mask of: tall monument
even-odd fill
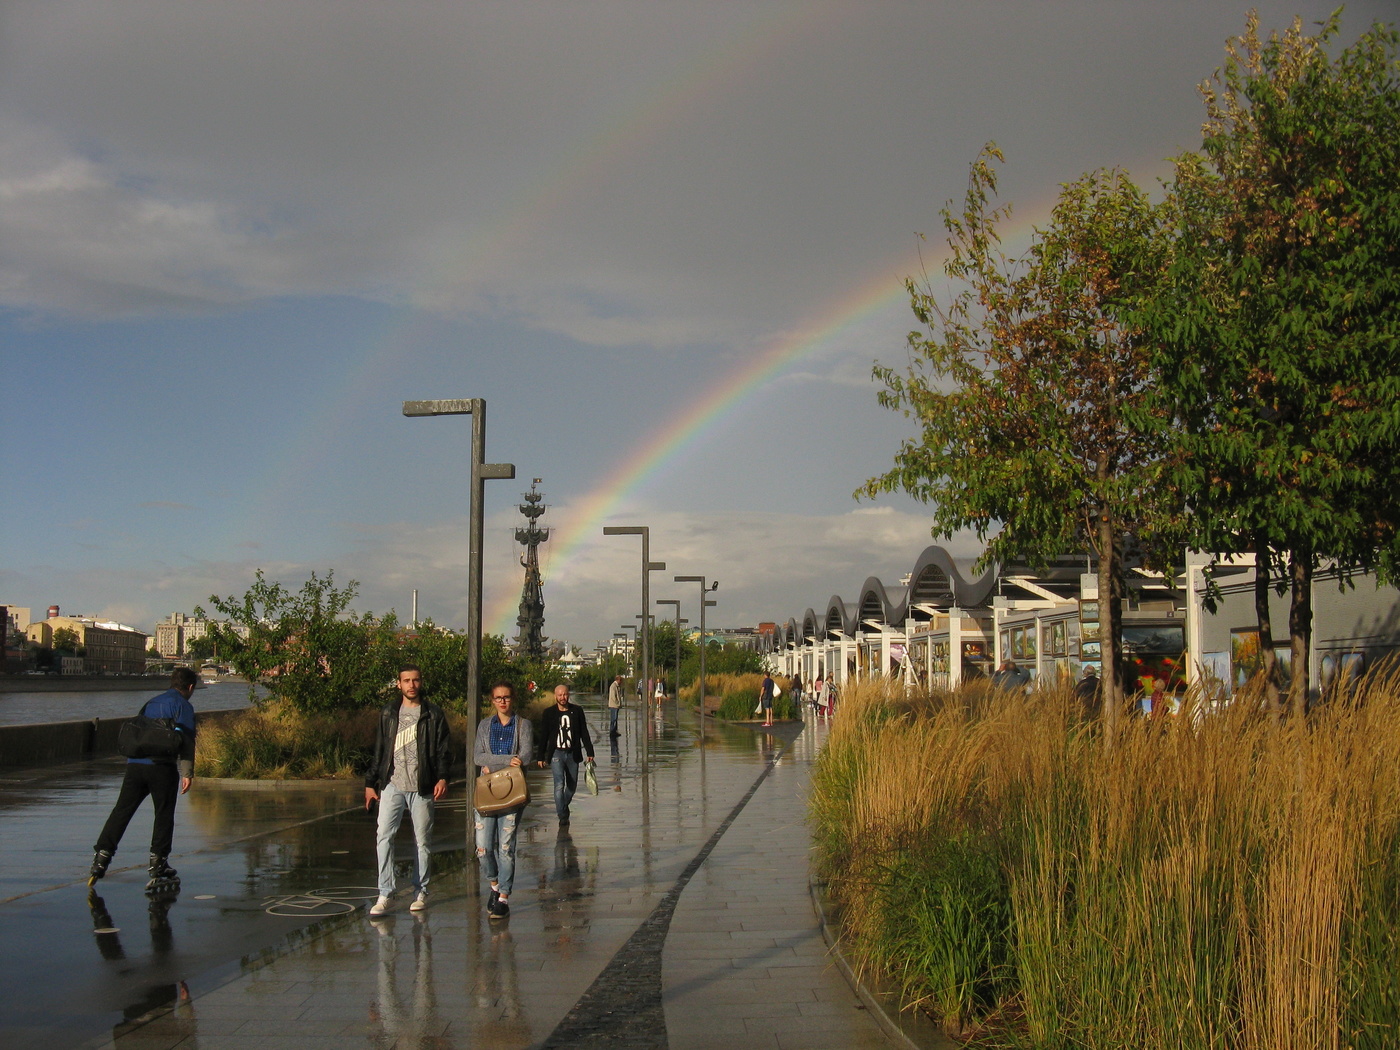
[[[533,478],[531,490],[523,495],[524,502],[517,507],[527,520],[526,526],[515,529],[515,540],[526,547],[526,555],[519,560],[525,569],[525,575],[517,622],[519,630],[516,641],[516,652],[535,658],[541,658],[545,655],[544,618],[544,604],[538,554],[538,546],[549,539],[549,528],[539,526],[538,521],[547,508],[542,504],[543,496],[536,489],[542,479]]]

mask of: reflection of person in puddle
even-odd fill
[[[378,955],[377,998],[370,1003],[368,1017],[375,1031],[371,1045],[388,1047],[394,1045],[408,1047],[426,1044],[436,1038],[443,1026],[436,1016],[436,995],[432,967],[432,941],[425,917],[415,914],[412,933],[414,965],[411,995],[401,994],[399,967],[401,945],[393,934],[391,923],[376,923]]]
[[[123,1020],[112,1029],[113,1040],[119,1038],[153,1021],[161,1020],[160,1038],[163,1044],[172,1046],[196,1033],[193,1003],[187,984],[183,981],[147,985],[139,999],[123,1007]],[[90,890],[87,899],[98,949],[103,958],[111,962],[124,961],[127,957],[119,936],[120,932],[102,897]],[[159,959],[173,953],[174,939],[168,913],[179,894],[175,892],[152,898],[148,904],[148,920],[153,958]]]
[[[582,884],[578,850],[567,828],[559,828],[555,841],[552,865],[548,873],[542,873],[539,879],[539,890],[544,932],[555,935],[555,943],[562,948],[572,945],[589,924],[588,906],[593,893]]]
[[[613,774],[612,783],[612,790],[615,792],[621,792],[622,788],[621,779],[621,760],[618,740],[615,738],[611,741],[610,754],[610,760],[612,767]]]
[[[513,938],[507,927],[492,927],[488,951],[482,954],[472,969],[473,979],[471,990],[477,1017],[473,1024],[474,1046],[524,1047],[531,1044],[531,1029],[525,1017],[519,991],[517,968]]]

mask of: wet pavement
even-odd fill
[[[179,895],[150,901],[144,892],[149,805],[139,812],[97,897],[82,882],[97,831],[115,798],[122,762],[104,761],[0,776],[0,938],[9,994],[0,999],[0,1045],[10,1048],[118,1047],[127,1050],[185,1047],[524,1047],[528,1046],[858,1048],[890,1045],[827,957],[807,889],[809,839],[803,820],[810,768],[825,727],[789,725],[771,731],[710,724],[703,749],[688,714],[679,729],[669,721],[653,736],[650,775],[638,772],[640,717],[631,719],[615,749],[597,740],[600,796],[578,795],[570,827],[556,826],[548,771],[531,774],[533,801],[523,822],[510,919],[489,922],[469,832],[463,784],[437,809],[430,908],[411,914],[402,890],[389,917],[371,921],[364,908],[375,896],[373,818],[363,810],[360,785],[270,788],[199,782],[178,808],[174,862],[183,879]],[[407,821],[398,841],[401,866],[412,865]]]

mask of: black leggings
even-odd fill
[[[129,762],[117,801],[103,828],[95,847],[114,854],[129,823],[143,800],[150,795],[155,809],[150,849],[151,853],[161,857],[167,857],[172,848],[175,808],[179,790],[179,775],[175,765],[168,763]]]

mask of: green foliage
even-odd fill
[[[213,657],[217,649],[217,638],[211,634],[206,634],[189,642],[186,646],[186,654],[196,659],[209,659]]]
[[[259,569],[253,585],[241,596],[211,597],[211,604],[232,623],[247,626],[250,636],[244,641],[230,627],[214,627],[219,651],[239,674],[266,688],[270,696],[303,713],[312,714],[379,706],[393,694],[393,682],[402,663],[417,663],[423,673],[428,698],[453,710],[467,710],[471,705],[466,695],[467,639],[426,622],[416,631],[401,630],[394,616],[355,615],[349,608],[358,587],[354,581],[337,588],[330,572],[323,578],[314,573],[297,593],[266,579]],[[484,693],[494,681],[505,679],[515,684],[519,696],[530,677],[543,680],[538,668],[527,662],[515,662],[500,635],[485,635],[481,643],[481,679]]]
[[[761,674],[764,668],[762,656],[751,648],[735,643],[711,644],[705,649],[706,676],[725,675]],[[683,686],[693,685],[699,677],[699,649],[693,647],[691,653],[682,657],[681,680]]]
[[[1064,186],[1050,220],[1024,256],[1009,259],[1001,249],[998,230],[1010,207],[993,207],[999,151],[989,145],[974,164],[961,216],[943,210],[950,254],[944,272],[959,289],[945,305],[928,285],[907,284],[914,313],[926,331],[910,332],[908,372],[877,365],[873,374],[886,384],[879,403],[916,421],[919,436],[904,441],[889,472],[869,480],[856,495],[903,491],[932,506],[934,537],[947,537],[969,528],[987,543],[983,561],[1044,563],[1066,552],[1091,545],[1099,554],[1101,594],[1117,593],[1124,536],[1145,530],[1161,513],[1159,475],[1164,440],[1159,430],[1133,417],[1149,411],[1147,396],[1152,384],[1149,349],[1129,315],[1158,279],[1162,264],[1159,213],[1122,171],[1097,171]],[[1114,683],[1119,641],[1116,625],[1104,635],[1104,679]]]
[[[575,692],[605,694],[614,677],[619,674],[626,675],[627,669],[627,658],[620,654],[604,655],[602,662],[581,667],[573,678],[572,685]]]
[[[677,636],[676,623],[663,620],[657,624],[653,634],[655,659],[652,672],[663,677],[667,684],[669,694],[675,692]],[[696,644],[682,632],[679,642],[682,665],[682,684],[685,684],[683,673],[688,660],[694,658],[698,662]]]
[[[1184,495],[1184,541],[1203,551],[1258,551],[1263,566],[1288,564],[1293,584],[1293,668],[1293,705],[1300,713],[1307,688],[1307,630],[1312,569],[1324,557],[1346,568],[1374,568],[1395,579],[1400,559],[1400,265],[1400,89],[1396,31],[1378,24],[1332,59],[1328,51],[1340,25],[1336,14],[1312,37],[1297,19],[1286,33],[1260,42],[1253,14],[1243,35],[1228,44],[1226,64],[1204,88],[1207,116],[1202,152],[1178,158],[1169,206],[1175,218],[1170,280],[1144,315],[1158,343],[1159,392],[1177,443],[1169,484]]]
[[[77,653],[80,647],[79,634],[71,628],[63,627],[54,631],[52,638],[52,650],[72,653]]]

